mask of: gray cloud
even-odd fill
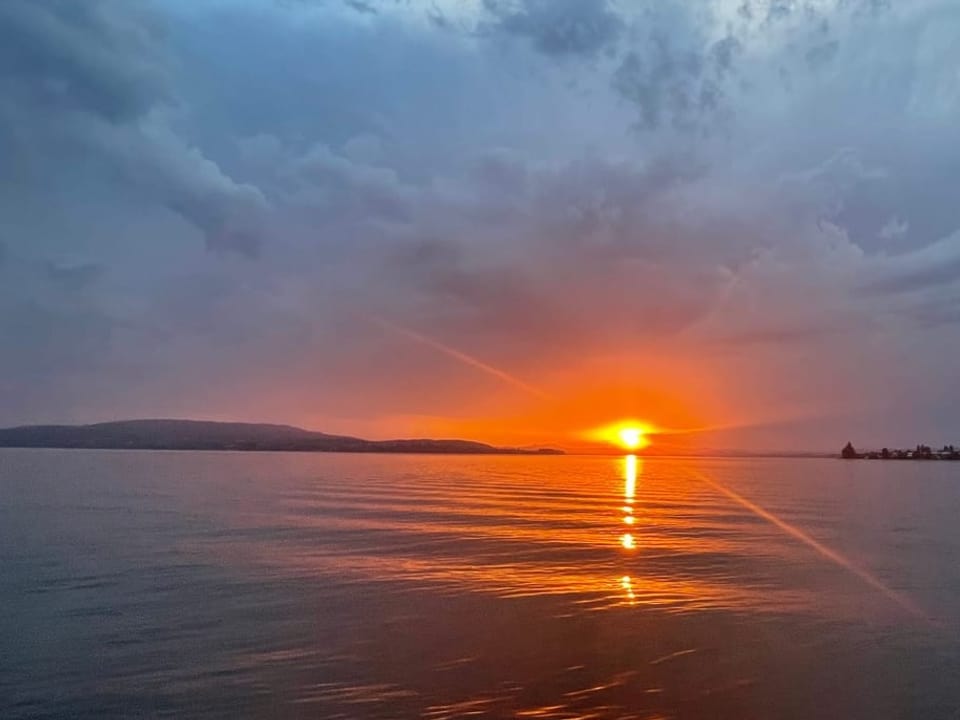
[[[805,59],[812,69],[819,69],[827,65],[834,59],[837,54],[839,46],[838,41],[832,40],[813,46],[805,52]]]
[[[613,10],[607,0],[484,0],[485,9],[496,19],[493,29],[511,35],[527,38],[537,50],[547,55],[560,57],[569,56],[590,57],[611,49],[623,32],[623,22]]]
[[[942,298],[920,303],[910,308],[909,316],[921,328],[950,332],[955,331],[953,327],[960,325],[960,295],[948,299]]]
[[[351,158],[333,152],[323,144],[313,147],[292,163],[289,172],[298,184],[297,201],[318,207],[326,217],[347,213],[358,219],[375,218],[400,221],[406,219],[410,212],[405,189],[399,179],[395,170]],[[357,140],[353,139],[347,145],[345,152],[363,155]]]
[[[11,181],[25,173],[55,174],[66,154],[82,157],[89,174],[113,174],[118,182],[135,184],[146,197],[176,212],[202,232],[210,249],[230,249],[251,255],[258,247],[254,217],[265,205],[257,189],[235,183],[196,147],[181,137],[164,115],[163,108],[178,102],[170,75],[172,62],[164,45],[164,24],[159,13],[146,2],[120,3],[98,0],[78,4],[44,0],[13,0],[0,6],[0,86],[5,91],[0,104],[0,126],[12,157],[21,159],[5,169]]]
[[[97,264],[89,263],[76,263],[70,264],[47,261],[45,268],[47,275],[52,282],[66,290],[73,292],[78,292],[88,288],[98,280],[103,272],[103,268]]]
[[[613,76],[613,86],[624,98],[637,105],[640,113],[640,128],[653,131],[663,125],[682,130],[705,130],[722,118],[728,83],[735,72],[737,61],[744,48],[741,40],[730,34],[716,40],[708,40],[692,15],[673,6],[663,6],[642,17],[631,48],[624,56]]]
[[[960,281],[960,230],[937,243],[913,252],[897,256],[880,258],[877,262],[879,267],[872,278],[863,286],[866,291],[877,294],[897,294],[935,290],[940,286],[949,285]],[[949,296],[948,303],[953,305],[953,298]]]
[[[371,14],[377,14],[378,12],[377,6],[373,3],[362,0],[343,0],[346,5],[352,9],[360,13]]]
[[[257,256],[260,246],[260,223],[269,203],[260,190],[252,185],[239,183],[226,175],[219,166],[173,131],[163,119],[150,117],[128,131],[112,132],[98,128],[86,138],[101,153],[104,160],[120,181],[132,183],[149,197],[181,216],[200,230],[209,249],[217,251],[234,251],[249,256]]]
[[[168,92],[168,79],[163,65],[159,23],[147,13],[143,4],[134,2],[122,6],[100,0],[78,3],[11,0],[0,5],[0,63],[5,89],[15,92],[21,101],[29,101],[50,112],[80,110],[93,113],[110,122],[126,122],[141,116]]]

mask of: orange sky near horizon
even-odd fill
[[[470,338],[470,347],[454,345],[416,330],[371,324],[369,344],[376,343],[368,361],[315,369],[305,356],[301,371],[283,377],[267,370],[241,394],[233,392],[223,398],[224,411],[213,417],[189,406],[176,411],[178,415],[223,420],[290,423],[321,432],[377,439],[412,438],[456,438],[506,446],[556,447],[572,452],[618,452],[622,448],[589,436],[596,429],[627,420],[656,429],[643,453],[651,455],[719,450],[827,450],[842,447],[851,424],[844,414],[854,399],[860,408],[868,407],[875,397],[853,384],[837,386],[834,374],[850,377],[864,359],[837,344],[834,355],[819,354],[816,364],[799,355],[788,361],[775,349],[712,346],[695,336],[636,342],[625,338],[622,348],[584,344],[581,352],[554,353],[531,346],[525,355],[504,355],[501,348],[478,337]],[[310,388],[310,377],[329,372],[342,379],[335,392]]]
[[[626,421],[656,430],[649,435],[650,446],[643,451],[650,453],[690,450],[700,446],[710,432],[722,427],[750,424],[750,417],[731,415],[723,383],[704,366],[675,355],[659,357],[647,356],[640,360],[628,357],[588,361],[575,366],[554,370],[533,380],[511,374],[508,380],[451,356],[450,362],[461,365],[464,390],[463,414],[385,414],[373,418],[337,419],[319,416],[306,423],[314,429],[381,439],[404,437],[462,438],[506,446],[549,446],[583,452],[623,452],[617,444],[590,436],[599,428]],[[473,397],[477,386],[481,387],[481,401]],[[524,385],[536,389],[537,393],[525,391]],[[496,368],[505,376],[509,371]]]
[[[456,393],[457,385],[463,385],[463,412],[447,415],[410,413],[384,414],[373,418],[337,419],[321,416],[307,418],[307,426],[322,431],[357,435],[377,439],[404,437],[436,437],[469,439],[504,446],[550,446],[573,450],[605,452],[618,450],[615,445],[588,436],[592,431],[615,422],[630,420],[648,427],[684,431],[716,425],[722,420],[722,398],[708,375],[679,360],[664,361],[649,356],[641,363],[623,358],[588,361],[572,367],[552,369],[531,380],[467,355],[457,349],[441,347],[433,342],[432,349],[424,346],[424,352],[445,354],[458,367],[460,382],[443,390],[429,389],[425,393]],[[655,436],[651,451],[673,445],[690,446],[689,438],[673,434]]]

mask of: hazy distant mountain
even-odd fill
[[[38,425],[0,429],[0,447],[48,448],[203,450],[416,453],[515,454],[562,454],[562,451],[500,448],[478,442],[459,440],[412,439],[375,441],[352,437],[326,434],[284,425],[160,419],[119,421],[85,425]]]

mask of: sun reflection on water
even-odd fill
[[[632,528],[636,522],[635,511],[636,488],[638,475],[642,474],[642,462],[633,454],[624,456],[624,503],[622,508],[623,514],[622,521],[628,528]],[[629,602],[634,605],[637,599],[632,586],[632,579],[630,575],[623,575],[619,581]],[[624,532],[620,537],[620,543],[624,550],[631,551],[636,550],[636,541],[632,532]]]
[[[638,474],[642,474],[641,464],[636,455],[627,455],[624,459],[625,487],[624,492],[626,505],[631,505],[634,501],[636,490],[636,485]]]
[[[642,473],[642,464],[635,455],[627,455],[624,459],[624,488],[623,523],[628,526],[635,525],[634,506],[638,473]],[[636,544],[632,533],[626,532],[620,536],[620,543],[625,550],[636,550]]]

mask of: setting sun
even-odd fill
[[[640,448],[644,441],[644,434],[642,429],[638,427],[624,427],[619,432],[619,440],[624,447],[631,450]]]
[[[619,447],[628,451],[635,451],[648,447],[650,443],[649,435],[654,432],[653,427],[648,424],[635,421],[622,421],[617,423],[599,428],[586,434],[589,439],[605,442]]]

